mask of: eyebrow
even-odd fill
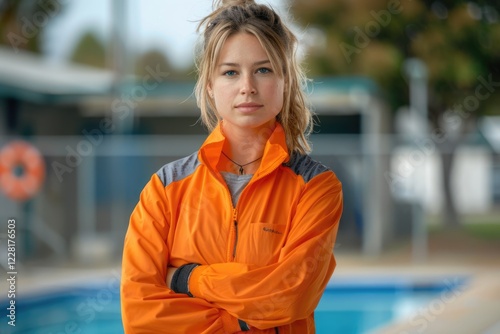
[[[236,63],[226,62],[228,63],[222,63],[218,66],[220,67],[224,66],[239,67],[240,65]],[[256,66],[271,63],[270,60],[263,60],[254,63],[253,66]]]

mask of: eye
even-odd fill
[[[268,68],[260,68],[256,71],[259,73],[263,74],[272,73],[272,70]]]
[[[232,76],[236,75],[236,71],[232,70],[227,70],[229,71],[226,71],[222,74],[225,76]]]

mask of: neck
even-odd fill
[[[239,165],[244,165],[262,157],[266,143],[275,128],[275,124],[267,125],[263,127],[252,129],[244,129],[228,126],[223,123],[222,126],[222,130],[226,139],[223,150],[227,156]],[[256,161],[256,162],[244,167],[245,174],[254,173],[258,168],[260,164],[260,160]],[[226,164],[220,169],[232,171],[239,166],[229,166]]]

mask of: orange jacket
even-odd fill
[[[228,188],[216,168],[225,139],[219,127],[212,132],[197,153],[164,166],[153,176],[142,192],[138,203],[131,216],[124,247],[121,290],[122,318],[126,333],[234,333],[240,331],[238,319],[245,321],[252,329],[249,333],[315,333],[313,313],[335,267],[333,249],[342,210],[342,194],[341,185],[334,173],[305,155],[295,154],[289,159],[283,129],[279,123],[266,144],[260,167],[242,193],[235,209],[232,204]],[[178,267],[187,263],[199,263],[189,278],[189,289],[194,297],[173,292],[165,283],[167,266]]]

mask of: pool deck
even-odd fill
[[[383,327],[372,333],[383,334],[441,333],[468,334],[482,333],[487,334],[500,333],[500,272],[496,272],[486,276],[481,275],[472,279],[469,286],[465,286],[454,293],[441,294],[428,304],[428,306],[420,310],[411,317]]]
[[[453,292],[447,291],[440,294],[425,307],[407,318],[398,320],[374,331],[370,334],[411,334],[416,333],[493,334],[500,333],[500,257],[497,252],[488,257],[458,254],[449,254],[429,257],[425,262],[413,263],[411,257],[394,251],[379,258],[374,258],[348,253],[336,253],[337,267],[329,285],[335,285],[352,282],[364,282],[368,284],[391,281],[408,281],[419,283],[431,282],[454,283],[461,282],[462,278],[467,278],[466,283],[457,287]],[[101,265],[97,268],[68,265],[60,266],[31,266],[19,269],[17,286],[20,295],[45,292],[51,289],[59,289],[92,282],[107,282],[116,288],[120,277],[120,266],[118,262],[110,265]]]
[[[409,279],[415,282],[424,282],[459,283],[454,290],[442,292],[425,307],[419,309],[413,314],[370,332],[370,334],[412,334],[416,333],[435,334],[500,334],[500,254],[492,254],[488,257],[464,256],[458,253],[454,254],[441,255],[422,263],[411,263],[411,259],[404,256],[390,255],[381,259],[369,259],[358,256],[346,255],[338,255],[338,266],[331,283],[335,285],[335,279],[340,281],[360,277],[383,281],[384,278]],[[466,278],[465,284],[460,283],[462,278]]]

